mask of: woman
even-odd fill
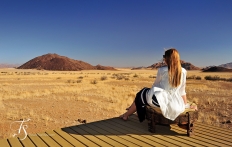
[[[164,60],[167,65],[163,67],[159,68],[156,79],[152,87],[153,88],[144,88],[136,94],[135,100],[134,101],[130,107],[129,107],[127,112],[120,116],[123,120],[127,120],[130,115],[137,111],[138,116],[141,123],[145,118],[145,105],[149,105],[153,107],[160,107],[161,111],[164,116],[165,117],[171,120],[174,120],[180,113],[184,112],[187,101],[185,89],[186,83],[186,77],[187,71],[183,68],[181,66],[179,54],[177,50],[173,48],[170,49],[165,51],[165,55],[163,55]]]

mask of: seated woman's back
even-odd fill
[[[186,76],[187,72],[183,67],[182,69],[181,78],[181,82],[179,86],[177,87],[173,87],[169,84],[169,80],[168,67],[166,66],[159,68],[156,79],[152,87],[158,87],[167,91],[168,92],[172,93],[171,94],[175,93],[179,95],[184,95],[186,94],[185,90]]]

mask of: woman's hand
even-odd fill
[[[197,105],[194,103],[191,104],[191,106],[188,102],[186,105],[185,103],[185,109],[191,109],[198,110]]]
[[[193,109],[198,110],[198,109],[196,104],[191,104],[190,107],[190,109]]]

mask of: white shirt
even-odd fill
[[[186,95],[185,89],[186,83],[186,77],[187,71],[183,68],[182,67],[181,82],[179,86],[174,88],[169,84],[168,71],[168,67],[166,66],[158,69],[158,71],[156,79],[153,85],[148,94],[147,99],[148,104],[155,107],[156,106],[152,104],[152,98],[153,94],[155,95],[160,106],[161,111],[164,116],[165,117],[171,120],[175,120],[176,117],[181,113],[185,111],[185,106],[183,98],[180,96]]]

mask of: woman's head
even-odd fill
[[[180,85],[181,76],[181,72],[182,68],[181,67],[180,58],[179,54],[177,50],[173,48],[166,50],[164,55],[164,59],[168,66],[169,78],[169,82],[172,87],[176,87]]]

